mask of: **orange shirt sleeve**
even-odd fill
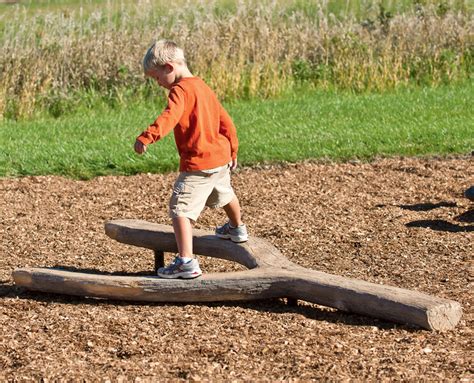
[[[236,129],[231,118],[224,108],[220,104],[219,116],[220,114],[220,124],[219,131],[222,135],[226,137],[230,143],[231,149],[231,155],[232,159],[236,159],[238,150],[238,141]]]
[[[183,90],[178,87],[173,87],[170,91],[168,98],[168,104],[166,108],[150,126],[140,135],[136,138],[145,145],[156,142],[164,137],[174,129],[183,115],[185,108],[185,95]]]

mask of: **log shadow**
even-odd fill
[[[305,316],[305,318],[321,322],[326,322],[357,327],[362,326],[370,326],[382,330],[386,330],[398,328],[413,332],[423,330],[415,326],[400,324],[346,312],[309,303],[302,301],[298,304],[289,304],[287,298],[278,298],[262,300],[242,301],[191,302],[183,303],[169,302],[139,302],[68,295],[61,294],[31,291],[23,287],[14,285],[12,281],[0,281],[0,298],[16,298],[44,303],[54,303],[78,305],[84,304],[95,306],[103,305],[126,306],[143,306],[162,307],[169,306],[184,307],[188,305],[208,307],[235,307],[265,313],[269,312],[279,314],[292,314]],[[63,266],[61,270],[92,273],[102,275],[145,276],[154,275],[154,271],[144,271],[132,273],[114,272],[104,272],[94,269],[85,269]]]
[[[456,221],[461,222],[470,223],[474,223],[474,209],[471,209],[461,214],[454,218]]]
[[[7,280],[3,280],[1,281],[0,282],[0,298],[13,297],[11,298],[18,296],[24,289],[21,287],[16,286],[12,284],[13,282],[14,281]]]
[[[375,327],[379,329],[393,329],[397,328],[409,331],[417,331],[424,330],[419,327],[391,322],[365,316],[342,311],[301,301],[298,305],[288,304],[285,298],[278,298],[269,300],[257,301],[227,302],[216,302],[198,305],[205,305],[209,307],[221,306],[228,307],[237,307],[265,313],[270,312],[280,314],[289,314],[301,315],[306,318],[320,322],[325,322],[337,324],[342,324],[356,327],[363,326],[368,326]]]
[[[433,203],[428,202],[426,203],[421,203],[410,205],[395,205],[403,209],[413,211],[428,211],[439,208],[446,207],[455,207],[458,205],[454,202],[450,202],[442,201],[443,202]]]
[[[413,227],[418,228],[428,228],[437,231],[451,232],[455,233],[462,232],[474,232],[474,225],[470,225],[466,226],[454,224],[444,220],[416,220],[418,221],[413,221],[406,224],[406,227],[413,228]]]
[[[458,232],[470,232],[474,231],[474,225],[460,225],[443,220],[438,219],[436,220],[419,220],[410,222],[406,224],[406,227],[413,228],[411,227],[425,228],[429,228],[436,231],[441,231],[457,233]],[[443,207],[457,207],[456,202],[449,202],[444,201],[436,203],[422,203],[410,205],[396,205],[399,207],[406,210],[415,211],[427,211]],[[466,212],[461,214],[454,218],[457,222],[468,223],[474,223],[474,210],[471,209]]]
[[[91,268],[79,268],[72,266],[60,265],[56,265],[50,268],[52,269],[61,270],[73,272],[85,273],[97,275],[123,276],[157,276],[153,270],[146,270],[134,272],[124,271],[103,271]]]

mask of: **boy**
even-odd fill
[[[134,148],[138,154],[144,153],[148,145],[157,141],[173,130],[177,147],[180,157],[180,173],[174,185],[169,207],[179,253],[171,264],[158,270],[158,276],[165,278],[196,278],[203,274],[196,259],[193,255],[192,242],[192,221],[196,221],[204,207],[223,207],[229,219],[224,225],[216,228],[216,235],[221,238],[230,239],[235,242],[245,242],[248,238],[246,226],[242,222],[239,202],[230,184],[230,173],[237,165],[238,142],[235,127],[231,119],[219,102],[213,91],[199,78],[193,76],[187,66],[183,51],[174,42],[167,40],[158,40],[148,50],[143,61],[145,75],[155,79],[159,85],[169,90],[168,105],[158,118],[136,140]]]

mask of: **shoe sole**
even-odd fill
[[[162,278],[169,279],[194,279],[200,277],[202,274],[202,272],[185,272],[187,273],[171,274],[165,274],[157,273],[158,276]]]
[[[229,239],[233,241],[231,242],[238,243],[242,243],[248,241],[248,236],[244,237],[244,238],[233,236],[225,234],[216,234],[216,236],[222,239]]]

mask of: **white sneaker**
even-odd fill
[[[239,243],[244,242],[248,240],[248,235],[246,225],[244,224],[234,228],[230,226],[229,221],[223,225],[216,228],[215,233],[220,238],[226,239],[230,239],[234,242]]]
[[[199,266],[198,260],[194,258],[187,262],[184,262],[182,258],[177,255],[174,260],[170,264],[165,267],[159,268],[157,274],[160,277],[168,279],[176,279],[180,278],[185,279],[191,279],[196,278],[202,275],[202,272]]]

